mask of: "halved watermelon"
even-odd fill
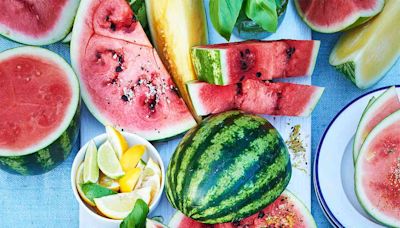
[[[400,103],[398,95],[394,86],[384,92],[371,103],[368,105],[361,118],[355,134],[354,142],[353,147],[353,158],[354,162],[356,162],[359,152],[363,143],[365,139],[374,127],[384,119],[391,114],[396,111],[400,109]]]
[[[271,204],[261,211],[240,221],[229,223],[216,224],[214,225],[203,224],[185,216],[181,212],[177,211],[170,221],[169,226],[175,228],[225,228],[246,227],[253,228],[276,227],[305,228],[312,228],[317,227],[313,218],[309,211],[299,199],[287,190],[286,190]]]
[[[0,34],[10,39],[21,43],[33,45],[44,45],[54,43],[63,39],[68,34],[71,29],[77,9],[79,5],[79,0],[48,0],[44,1],[34,0],[2,0],[0,3],[0,8],[2,11],[0,15]]]
[[[312,86],[278,82],[276,83],[265,81],[247,79],[242,82],[224,86],[209,84],[205,82],[194,81],[187,83],[188,91],[197,114],[201,116],[223,112],[228,110],[237,109],[251,113],[260,114],[264,114],[282,116],[309,116],[322,95],[324,88]]]
[[[360,203],[368,214],[383,224],[390,227],[398,227],[400,223],[400,110],[390,115],[377,125],[371,132],[366,139],[360,151],[355,168],[355,188],[356,194]]]
[[[139,134],[149,140],[158,140],[168,138],[181,133],[193,127],[196,123],[180,95],[170,76],[146,36],[140,24],[125,0],[82,0],[77,15],[74,25],[71,42],[71,62],[80,79],[83,100],[93,115],[101,122],[106,125],[110,125],[126,131]]]
[[[380,12],[383,8],[385,1],[383,0],[330,0],[326,1],[316,0],[295,0],[295,5],[300,16],[309,27],[316,31],[326,33],[332,33],[355,27],[367,21]]]
[[[45,49],[32,47],[20,47],[0,53],[0,107],[0,163],[0,167],[9,172],[27,175],[44,173],[52,169],[66,159],[78,138],[79,126],[79,86],[78,81],[71,67],[58,55]]]
[[[302,76],[310,76],[313,72],[320,44],[320,41],[306,40],[289,40],[267,41],[260,41],[253,40],[249,41],[208,45],[204,46],[200,46],[192,48],[192,60],[198,79],[212,84],[225,85],[236,83],[246,79],[253,79],[270,80],[276,78],[280,78]]]

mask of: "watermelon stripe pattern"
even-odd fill
[[[211,224],[236,221],[255,213],[277,198],[287,186],[291,176],[291,165],[286,146],[276,129],[267,121],[260,117],[235,111],[230,111],[206,119],[200,124],[185,135],[172,157],[167,172],[167,196],[172,205],[188,216],[198,221]]]
[[[40,150],[30,154],[19,156],[0,156],[0,168],[8,172],[13,174],[28,175],[35,175],[42,174],[51,170],[63,162],[69,155],[73,149],[74,145],[79,142],[79,127],[80,123],[79,121],[80,111],[79,104],[77,110],[71,122],[66,130],[53,142],[44,148]]]

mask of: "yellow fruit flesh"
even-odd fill
[[[389,0],[380,14],[365,24],[347,32],[340,38],[332,54],[330,61],[332,65],[339,65],[351,61],[356,62],[356,75],[369,86],[369,82],[373,83],[377,81],[383,73],[385,73],[397,59],[400,54],[400,2],[397,0]]]
[[[98,184],[109,189],[117,192],[118,190],[119,192],[120,184],[119,186],[119,181],[108,177],[102,173],[100,173],[99,182]]]
[[[108,140],[112,145],[118,157],[118,159],[120,159],[122,155],[128,148],[128,144],[126,140],[120,132],[114,128],[110,126],[106,126],[106,131]]]
[[[194,46],[207,44],[207,27],[203,1],[199,0],[184,1],[178,0],[161,1],[157,0],[146,0],[147,15],[152,36],[153,42],[163,62],[172,76],[183,98],[188,105],[193,114],[195,113],[186,89],[186,82],[197,79],[191,60],[190,53],[190,49]],[[201,118],[195,116],[198,121]]]
[[[120,191],[123,192],[131,192],[134,188],[140,176],[142,170],[139,168],[135,168],[126,173],[126,175],[119,179]]]
[[[83,201],[91,206],[95,206],[95,204],[86,197],[81,188],[81,184],[83,184],[84,180],[83,181],[83,176],[84,164],[82,163],[78,168],[76,175],[76,181],[75,181],[77,189],[78,192]]]
[[[124,171],[127,172],[137,167],[138,163],[145,152],[146,148],[144,145],[139,145],[141,144],[130,147],[125,153],[124,152],[121,158],[121,165]]]

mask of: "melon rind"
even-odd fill
[[[299,15],[303,20],[312,30],[323,33],[333,33],[350,29],[362,24],[366,22],[379,13],[380,13],[386,1],[382,0],[377,0],[378,4],[377,3],[376,8],[373,8],[369,10],[361,10],[352,14],[348,16],[346,20],[339,22],[335,25],[332,25],[328,27],[322,27],[315,24],[309,20],[308,19],[304,14],[304,13],[301,9],[298,2],[300,0],[294,0],[297,11]]]
[[[288,197],[289,201],[292,202],[301,213],[303,216],[305,220],[305,227],[312,228],[317,228],[316,222],[315,221],[312,215],[303,202],[298,198],[291,192],[289,190],[285,190],[282,194],[284,196]]]
[[[187,83],[186,84],[188,93],[190,98],[193,105],[193,107],[197,115],[202,116],[208,115],[210,112],[204,105],[201,99],[198,99],[201,97],[200,94],[199,94],[204,84],[202,83],[195,83],[199,81],[195,80]]]
[[[316,90],[312,96],[308,104],[308,105],[305,106],[303,111],[299,116],[303,117],[307,117],[310,116],[313,111],[315,107],[318,103],[325,89],[326,88],[320,87],[316,87],[315,86]]]
[[[30,36],[21,32],[13,30],[2,24],[0,24],[0,34],[5,37],[9,39],[23,44],[39,46],[44,45],[55,43],[64,39],[71,31],[75,16],[77,10],[79,5],[80,0],[68,0],[62,11],[60,16],[57,22],[54,26],[52,30],[48,31],[45,36],[36,37]]]
[[[77,142],[79,133],[79,123],[80,108],[79,85],[78,80],[72,69],[64,59],[55,53],[42,48],[26,46],[12,49],[0,53],[0,61],[14,56],[23,55],[37,56],[48,59],[52,62],[58,65],[61,69],[65,71],[67,76],[69,76],[69,84],[71,85],[72,95],[71,102],[68,108],[67,108],[65,117],[56,130],[36,144],[23,150],[17,151],[8,150],[4,149],[0,149],[0,167],[6,171],[14,174],[31,175],[41,174],[45,172],[49,171],[58,165],[66,159]]]
[[[375,127],[370,133],[366,139],[360,151],[355,167],[355,192],[359,202],[365,211],[372,217],[381,223],[389,227],[399,227],[400,221],[387,216],[376,209],[368,199],[366,195],[362,186],[362,176],[363,168],[362,166],[363,156],[367,156],[368,148],[373,140],[389,126],[397,122],[400,122],[400,109],[386,118]]]
[[[180,228],[180,226],[179,226],[181,221],[185,218],[185,216],[182,212],[181,213],[178,209],[174,214],[169,223],[168,224],[169,227]]]

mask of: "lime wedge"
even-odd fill
[[[98,165],[101,171],[107,176],[113,179],[117,179],[121,177],[125,174],[122,168],[115,152],[109,141],[107,141],[101,145],[98,151],[98,158],[97,156]]]
[[[128,145],[125,139],[119,131],[114,128],[110,126],[106,126],[107,139],[108,139],[117,155],[118,159],[121,159],[123,153],[128,149]]]
[[[88,144],[85,155],[84,163],[83,178],[84,183],[89,183],[87,182],[93,183],[97,183],[99,178],[99,168],[97,162],[97,149],[95,144],[93,140],[88,143]]]
[[[76,175],[76,182],[75,180],[77,190],[79,194],[83,201],[91,206],[95,206],[94,202],[89,199],[86,196],[83,191],[81,187],[84,181],[83,180],[83,175],[84,165],[82,162],[78,168]]]

